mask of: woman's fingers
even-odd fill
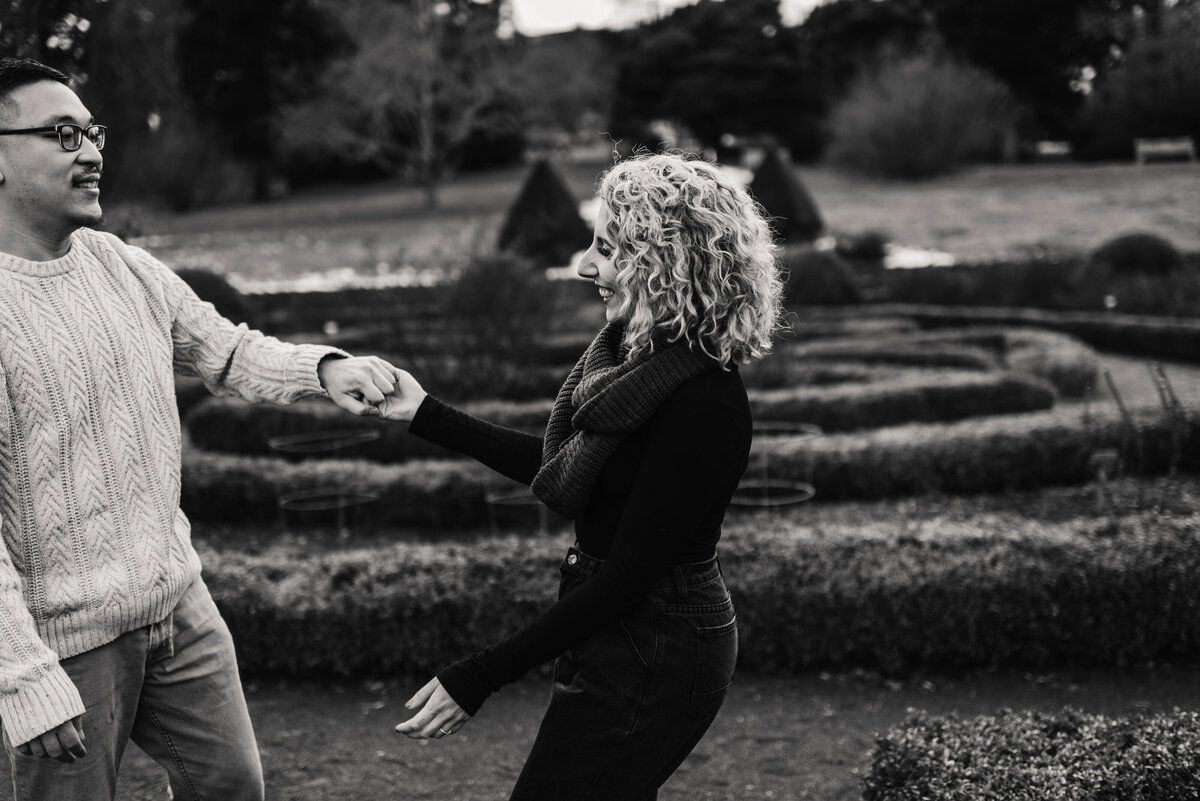
[[[395,731],[414,739],[438,739],[456,732],[470,717],[449,695],[442,687],[436,677],[419,690],[405,705],[408,709],[420,708],[412,718],[396,726]]]

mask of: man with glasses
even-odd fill
[[[261,801],[263,794],[262,770],[236,667],[232,640],[203,583],[187,520],[179,508],[181,431],[173,390],[173,371],[200,376],[212,392],[280,403],[325,395],[352,414],[370,414],[394,385],[390,364],[373,357],[353,358],[335,349],[283,343],[220,317],[167,268],[144,251],[91,228],[101,222],[100,188],[106,134],[59,72],[31,60],[0,58],[0,540],[0,719],[17,801],[113,799],[123,750],[130,738],[166,769],[175,798],[193,801]]]

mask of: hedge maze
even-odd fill
[[[1160,405],[1126,408],[1101,399],[1095,351],[1118,341],[1150,358],[1174,358],[1196,335],[1193,324],[981,308],[861,307],[799,313],[775,355],[743,371],[757,422],[808,427],[808,436],[765,432],[754,444],[752,464],[767,462],[773,479],[811,483],[817,494],[807,505],[754,512],[730,510],[721,555],[740,616],[743,669],[775,673],[861,667],[896,674],[919,670],[1086,665],[1132,666],[1200,658],[1200,409],[1166,396]],[[207,580],[236,637],[246,673],[350,676],[400,672],[427,673],[530,618],[553,599],[555,565],[570,537],[568,524],[556,520],[548,532],[498,524],[489,500],[505,483],[489,470],[406,434],[404,426],[350,416],[321,401],[281,408],[199,396],[181,384],[181,403],[186,400],[183,501],[205,559]],[[953,789],[1024,781],[1028,798],[1183,798],[1196,791],[1199,732],[1195,714],[1114,720],[1065,711],[1057,717],[1011,713],[965,721],[916,716],[880,739],[867,783],[867,799],[962,798]],[[431,335],[418,363],[411,344],[389,350],[385,328],[344,332],[341,344],[359,352],[391,353],[436,392],[489,419],[536,433],[545,423],[555,389],[589,339],[588,331],[564,324],[511,362],[493,362],[495,393],[481,394],[470,364],[437,351]],[[237,526],[286,535],[304,531],[304,516],[282,517],[278,501],[288,493],[325,487],[373,499],[355,511],[353,529],[341,548],[235,547]],[[280,452],[279,441],[307,433],[363,434],[352,447],[302,455]],[[1078,795],[1078,786],[1104,786],[1104,795]],[[1163,794],[1134,794],[1138,784],[1163,788]],[[1164,742],[1172,755],[1155,762]]]

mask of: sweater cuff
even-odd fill
[[[84,713],[85,709],[77,688],[60,665],[56,665],[37,682],[23,682],[16,692],[0,697],[0,718],[3,722],[4,733],[12,747],[27,742]]]
[[[472,668],[471,660],[467,659],[453,664],[441,671],[436,677],[453,700],[468,714],[472,716],[476,715],[491,691],[487,686],[481,683]]]
[[[408,429],[409,433],[430,441],[430,428],[436,428],[436,421],[444,416],[444,411],[450,407],[433,396],[427,393],[415,412]]]
[[[334,356],[340,358],[347,358],[351,355],[337,348],[313,345],[296,345],[297,352],[292,371],[288,378],[290,384],[299,393],[298,397],[329,397],[327,391],[322,387],[318,375],[317,368],[321,360],[327,356]]]

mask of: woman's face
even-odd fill
[[[590,247],[581,257],[577,271],[581,277],[592,280],[596,286],[606,309],[606,320],[613,323],[617,318],[621,300],[616,282],[617,270],[615,262],[615,244],[608,238],[607,227],[611,217],[605,204],[601,201],[595,223],[594,237]]]

